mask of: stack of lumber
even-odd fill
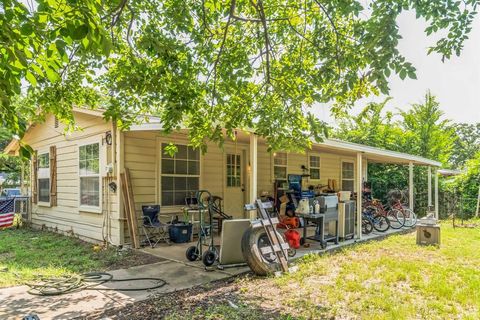
[[[132,188],[129,170],[128,168],[125,168],[125,172],[120,174],[122,185],[122,190],[124,201],[124,208],[128,226],[130,237],[132,241],[132,247],[136,249],[140,248],[138,233],[138,222],[135,210],[135,205]]]

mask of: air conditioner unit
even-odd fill
[[[355,201],[345,201],[343,202],[339,202],[338,213],[339,211],[339,238],[343,240],[350,239],[354,237],[356,212],[355,207]]]

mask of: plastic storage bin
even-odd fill
[[[190,242],[191,237],[192,233],[192,224],[177,223],[172,225],[171,225],[169,229],[169,234],[170,240],[174,243],[183,243]]]

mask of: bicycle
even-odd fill
[[[391,229],[401,229],[405,224],[405,216],[403,212],[399,210],[393,209],[387,210],[379,200],[373,199],[374,200],[364,202],[364,208],[370,208],[376,212],[376,213],[385,217],[389,220]]]
[[[391,206],[391,210],[397,213],[402,212],[405,218],[405,222],[404,226],[410,228],[415,226],[417,222],[417,217],[413,210],[412,210],[402,203],[402,200],[408,199],[406,195],[402,190],[395,189],[390,191],[389,195]]]
[[[394,201],[396,202],[392,204],[392,211],[396,211],[397,213],[401,213],[405,216],[405,221],[404,226],[410,228],[415,226],[417,222],[417,217],[413,210],[409,208],[404,206],[400,201]]]
[[[364,218],[369,220],[371,223],[374,229],[380,232],[386,232],[390,227],[390,222],[385,216],[378,214],[371,207],[370,209],[366,208],[365,208],[362,213],[362,214]]]

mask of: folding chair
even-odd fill
[[[143,223],[142,228],[147,242],[153,249],[161,240],[170,245],[169,233],[168,231],[169,225],[160,221],[159,219],[160,205],[144,205],[142,208],[143,217],[142,215]],[[164,215],[163,217],[167,217],[171,219],[170,223],[173,217]]]

